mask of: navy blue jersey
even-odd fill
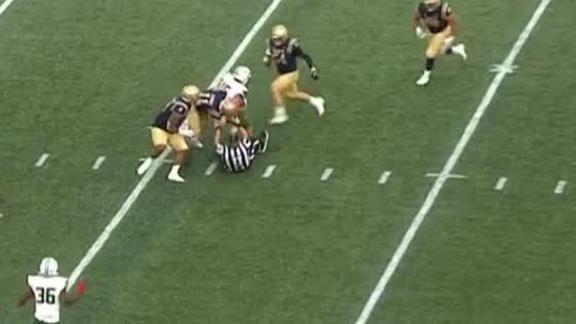
[[[170,133],[177,133],[179,128],[186,119],[189,112],[191,108],[191,103],[185,100],[181,96],[177,96],[167,103],[157,115],[152,125],[154,127],[160,128]]]
[[[279,44],[275,43],[275,41],[271,39],[268,40],[268,47],[266,50],[265,55],[271,58],[272,62],[276,65],[277,72],[280,74],[285,74],[297,71],[298,69],[298,65],[297,61],[299,57],[303,58],[311,68],[313,64],[311,57],[304,52],[296,38],[289,38],[286,42]]]
[[[205,112],[209,114],[214,118],[220,118],[222,115],[222,105],[225,100],[227,96],[227,92],[224,90],[207,90],[200,93],[199,99],[196,104],[196,108],[200,111]]]
[[[431,33],[438,33],[443,31],[449,25],[448,18],[452,13],[451,7],[446,3],[442,2],[435,7],[428,7],[425,3],[421,2],[418,6],[417,10],[421,19],[423,20],[426,26]]]

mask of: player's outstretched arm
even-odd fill
[[[20,297],[17,303],[17,307],[20,307],[24,305],[29,301],[27,300],[33,299],[34,295],[31,289],[29,287],[24,294]]]
[[[81,281],[77,283],[76,289],[76,293],[74,294],[67,292],[63,291],[61,294],[61,297],[65,304],[70,305],[74,304],[75,303],[79,300],[81,299],[85,292],[86,286],[85,282]]]
[[[458,35],[459,29],[459,25],[454,13],[450,13],[447,17],[447,19],[451,29],[451,32],[452,36],[457,37]]]

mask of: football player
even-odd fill
[[[286,111],[284,98],[294,99],[304,101],[310,103],[316,110],[319,116],[323,115],[325,110],[323,97],[315,97],[299,90],[298,84],[299,76],[297,60],[301,57],[306,62],[310,70],[311,76],[314,80],[318,80],[319,75],[317,70],[310,55],[304,52],[296,38],[289,37],[288,31],[286,27],[282,25],[275,25],[272,30],[272,35],[268,42],[268,46],[262,61],[268,66],[272,63],[275,65],[278,75],[271,85],[272,98],[275,107],[274,116],[269,122],[271,124],[281,124],[286,122],[289,118]]]
[[[444,54],[456,54],[460,56],[466,61],[467,55],[464,44],[454,44],[455,38],[458,32],[458,24],[454,13],[451,7],[446,3],[441,0],[424,0],[418,4],[414,12],[412,21],[413,27],[417,36],[422,39],[427,38],[428,44],[425,55],[426,55],[425,69],[422,75],[415,83],[419,86],[427,85],[430,81],[430,76],[434,66],[435,59]]]
[[[34,323],[59,323],[60,319],[60,302],[61,298],[68,305],[73,304],[81,298],[85,291],[85,283],[80,281],[77,286],[75,295],[66,292],[67,283],[68,279],[58,275],[58,263],[53,257],[46,257],[41,260],[38,275],[27,275],[27,283],[28,287],[25,294],[21,297],[17,303],[18,307],[25,305],[32,298],[35,304],[34,317]]]
[[[212,119],[213,128],[222,127],[226,124],[231,124],[237,127],[241,127],[249,131],[250,127],[245,117],[245,112],[247,101],[245,93],[236,89],[221,90],[217,89],[202,91],[196,104],[196,110],[198,113],[190,116],[189,123],[193,129],[198,129],[198,132],[204,132],[208,127]]]
[[[157,115],[152,125],[151,131],[152,143],[152,154],[141,163],[137,170],[137,175],[143,175],[149,168],[155,159],[169,146],[174,150],[174,162],[167,177],[168,180],[181,183],[185,181],[179,173],[181,166],[185,161],[189,147],[185,137],[193,137],[196,135],[190,127],[185,122],[191,112],[195,112],[195,105],[200,95],[199,89],[193,85],[187,85],[183,89],[180,95],[175,97],[167,103]]]
[[[248,91],[247,87],[251,79],[251,71],[248,67],[244,66],[238,66],[231,72],[227,72],[222,78],[218,84],[214,89],[208,89],[211,90],[223,90],[231,92],[240,92],[247,96]]]

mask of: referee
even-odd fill
[[[224,167],[227,171],[235,173],[247,170],[250,166],[258,153],[264,153],[267,149],[269,138],[269,133],[266,131],[261,132],[259,136],[255,138],[250,137],[247,131],[243,128],[239,128],[237,139],[235,143],[229,145],[220,143],[221,131],[218,127],[215,134],[216,155],[218,155]]]

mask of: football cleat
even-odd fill
[[[431,72],[429,71],[424,71],[424,72],[420,78],[416,81],[416,85],[419,86],[423,86],[427,85],[430,81],[430,76]]]
[[[313,105],[317,112],[319,116],[322,116],[324,114],[325,110],[325,100],[321,97],[313,97],[310,99],[310,103]]]
[[[465,45],[461,43],[461,44],[456,45],[451,48],[453,53],[454,53],[461,56],[463,60],[467,60],[468,56],[466,52],[466,50]]]
[[[266,152],[270,136],[268,132],[266,131],[262,131],[258,139],[260,140],[260,144],[258,148],[258,152],[261,153],[262,153]]]
[[[189,137],[189,144],[194,147],[197,148],[203,148],[204,146],[202,142],[201,142],[197,136],[191,136],[193,137]]]
[[[185,179],[180,176],[177,170],[173,169],[172,169],[169,173],[167,177],[168,180],[174,182],[180,183],[184,183],[185,181]]]
[[[289,119],[288,115],[284,114],[282,115],[276,115],[271,119],[269,120],[269,124],[273,125],[277,125],[282,124],[288,121]]]
[[[151,165],[153,161],[153,159],[149,157],[145,159],[137,169],[137,173],[138,175],[142,175],[148,170]]]

